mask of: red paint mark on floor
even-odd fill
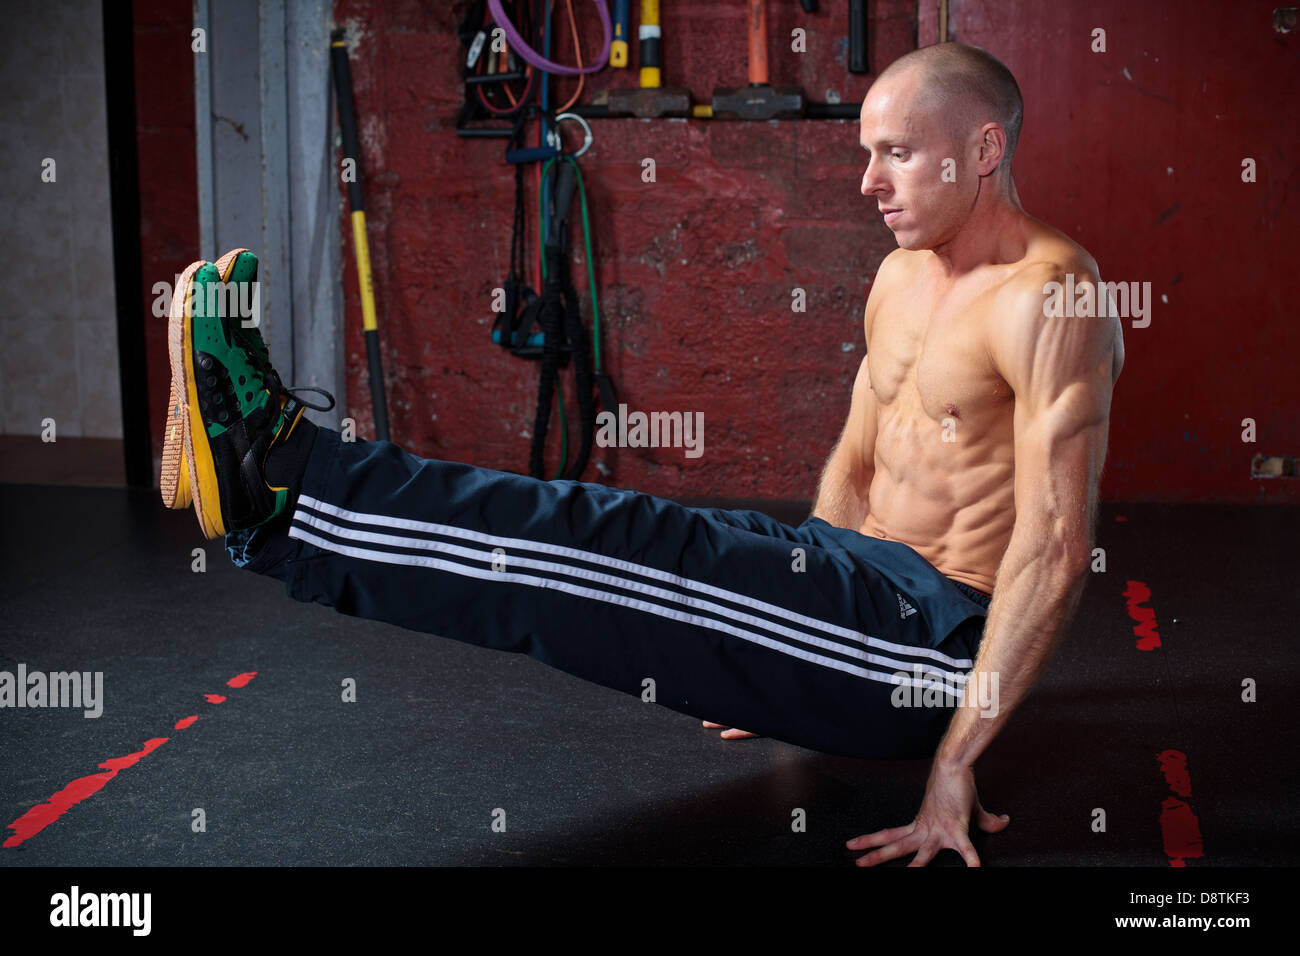
[[[73,781],[56,793],[46,802],[33,807],[7,827],[15,832],[4,842],[3,847],[16,847],[54,822],[71,808],[100,790],[121,770],[131,766],[166,742],[170,738],[152,738],[146,742],[142,750],[122,757],[112,758],[99,764],[100,768],[109,772],[90,775]]]
[[[1137,623],[1133,630],[1138,637],[1136,648],[1142,651],[1149,651],[1160,647],[1161,643],[1155,613],[1152,608],[1139,606],[1151,599],[1150,588],[1144,582],[1129,580],[1124,595],[1127,600],[1127,610],[1131,619]]]
[[[1170,858],[1170,865],[1174,867],[1185,867],[1187,858],[1201,858],[1203,854],[1203,843],[1196,815],[1184,801],[1172,796],[1163,800],[1160,821],[1165,852]]]
[[[117,771],[131,767],[141,759],[168,741],[169,738],[152,738],[145,743],[143,750],[122,757],[112,758],[99,764],[100,768],[108,770]]]
[[[1183,797],[1191,797],[1190,777],[1186,765],[1186,755],[1180,751],[1172,750],[1166,750],[1157,755],[1161,770],[1171,790],[1176,794]]]
[[[41,831],[64,815],[72,807],[101,790],[120,771],[130,767],[169,740],[165,737],[147,739],[142,750],[121,757],[111,758],[97,765],[106,772],[86,776],[72,781],[44,802],[33,807],[6,827],[15,832],[3,842],[3,848],[16,847]],[[246,672],[236,676],[227,682],[229,687],[245,687],[258,673]],[[175,724],[175,729],[185,729],[198,720],[197,714],[182,719]],[[205,699],[214,704],[223,703],[227,698],[214,694],[205,694]]]
[[[1122,515],[1116,515],[1114,521],[1120,523],[1127,521],[1126,516]]]
[[[1189,805],[1179,797],[1191,798],[1191,786],[1185,753],[1171,749],[1157,753],[1157,759],[1168,786],[1178,796],[1167,796],[1162,803],[1160,819],[1164,850],[1172,867],[1185,867],[1187,859],[1204,857],[1204,849],[1198,818]]]

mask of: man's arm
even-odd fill
[[[1014,442],[1016,519],[1009,545],[1000,565],[980,651],[971,680],[976,688],[981,674],[998,675],[999,705],[996,716],[982,717],[976,708],[960,708],[937,752],[936,762],[952,768],[971,768],[1041,674],[1076,609],[1083,590],[1094,539],[1099,483],[1105,460],[1117,343],[1116,318],[1044,317],[1042,287],[1044,281],[1064,281],[1063,271],[1032,281],[1021,318],[995,330],[989,345],[995,364],[1015,393]],[[1076,283],[1096,283],[1096,275],[1075,270]]]
[[[877,404],[870,377],[868,358],[864,355],[853,386],[849,414],[840,438],[824,467],[812,515],[838,527],[859,531],[869,512],[869,490],[875,470],[874,456],[877,433]],[[902,250],[894,250],[881,261],[864,309],[863,326],[865,347],[869,350],[874,316],[897,269]]]
[[[1098,487],[1105,457],[1118,340],[1114,318],[1045,318],[1041,288],[1048,281],[1063,281],[1063,275],[1036,269],[990,337],[990,357],[1015,393],[1014,432],[1016,523],[998,572],[981,648],[967,687],[998,687],[997,714],[985,717],[978,707],[959,706],[937,751],[922,808],[912,825],[850,840],[850,849],[881,847],[857,861],[867,866],[915,851],[914,865],[924,865],[945,846],[958,850],[971,866],[979,862],[967,835],[971,818],[988,833],[1005,828],[1008,819],[987,813],[978,802],[972,767],[1037,680],[1074,612],[1084,585],[1093,539]],[[1096,282],[1096,275],[1076,268],[1076,280]]]
[[[812,515],[838,527],[859,531],[869,512],[868,494],[874,472],[874,451],[876,435],[876,404],[871,385],[867,359],[864,355],[855,380],[848,419],[840,438],[824,467]]]

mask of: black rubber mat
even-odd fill
[[[0,484],[0,670],[103,672],[103,716],[62,708],[0,710],[0,808],[8,825],[79,780],[118,768],[110,780],[15,846],[0,848],[0,865],[425,864],[439,865],[710,864],[849,865],[848,837],[910,822],[923,792],[929,764],[833,758],[769,740],[725,742],[692,719],[573,678],[529,660],[354,619],[287,599],[280,584],[234,568],[218,542],[203,542],[191,513],[164,512],[155,495],[118,490]],[[1299,512],[1292,508],[1104,506],[1098,536],[1108,567],[1089,579],[1080,612],[1045,676],[976,768],[984,806],[1013,818],[1005,833],[974,838],[986,866],[1295,864],[1299,858],[1300,783],[1292,756],[1300,745],[1292,693],[1300,678]],[[1131,606],[1152,609],[1160,647],[1139,649]],[[102,763],[139,752],[166,737],[131,765]],[[193,571],[194,548],[203,548],[207,570]],[[1256,702],[1242,701],[1247,680],[1255,682]],[[342,700],[347,680],[355,681],[355,703]],[[935,864],[962,865],[955,853],[944,853]],[[797,522],[803,516],[783,508],[776,517]]]

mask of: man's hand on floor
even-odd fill
[[[726,725],[707,721],[703,721],[703,727],[709,729],[724,729],[720,736],[724,739],[729,740],[736,740],[756,738],[762,737],[756,734],[734,728],[726,728]]]
[[[943,768],[936,762],[931,772],[922,806],[913,823],[907,826],[878,831],[849,840],[846,846],[851,850],[877,848],[857,859],[857,866],[870,866],[913,853],[917,854],[909,866],[926,866],[942,849],[950,848],[959,852],[969,866],[980,866],[980,861],[968,837],[969,825],[972,814],[981,830],[990,833],[999,832],[1009,826],[1010,818],[1005,815],[998,816],[984,811],[976,792],[973,770],[967,767]]]

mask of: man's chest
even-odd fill
[[[1005,413],[1013,397],[1009,387],[993,366],[987,346],[988,325],[995,320],[988,295],[940,295],[917,285],[901,288],[880,303],[869,328],[868,365],[881,422],[894,418],[914,422],[925,417],[942,426],[947,418],[962,424],[989,424],[990,415]]]

